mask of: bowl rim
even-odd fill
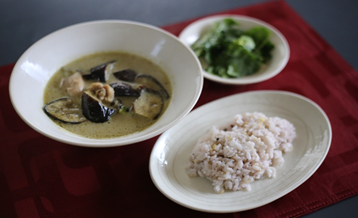
[[[245,78],[245,80],[242,80],[243,77],[235,78],[224,78],[211,74],[210,74],[203,69],[203,74],[204,78],[220,83],[230,85],[243,85],[257,83],[270,79],[278,74],[284,69],[288,62],[290,57],[290,48],[287,40],[283,34],[274,26],[260,19],[245,15],[233,14],[216,14],[218,15],[213,15],[200,18],[192,22],[183,29],[179,35],[179,38],[186,46],[191,47],[185,41],[185,36],[190,29],[198,28],[202,29],[203,28],[213,24],[215,22],[221,20],[219,19],[232,18],[238,20],[238,21],[243,20],[255,23],[259,25],[268,28],[272,32],[277,35],[281,42],[287,55],[285,55],[281,65],[276,70],[269,74],[265,75],[261,75],[258,77],[249,78]]]
[[[10,101],[17,115],[29,126],[36,131],[51,139],[68,144],[83,147],[92,147],[97,148],[114,147],[128,145],[143,141],[157,136],[173,126],[188,114],[195,106],[202,92],[204,80],[201,65],[194,52],[186,47],[175,35],[159,27],[150,24],[127,20],[115,19],[104,19],[102,20],[95,20],[76,23],[56,30],[44,36],[35,42],[25,50],[16,62],[12,70],[9,81],[9,93]],[[176,117],[159,128],[143,135],[139,135],[134,138],[126,138],[137,133],[130,134],[122,137],[118,137],[102,139],[92,139],[83,137],[69,132],[76,137],[87,139],[83,142],[80,140],[73,141],[70,139],[66,139],[49,134],[44,128],[41,128],[34,124],[26,117],[21,113],[14,99],[14,94],[13,92],[16,82],[14,78],[20,69],[20,66],[29,52],[43,41],[52,37],[59,32],[65,31],[76,28],[80,26],[93,25],[99,25],[102,24],[117,24],[132,25],[147,28],[158,32],[165,35],[183,46],[194,59],[199,70],[194,72],[199,74],[197,76],[198,80],[196,83],[199,85],[195,88],[195,92],[187,108]],[[68,133],[68,131],[59,126],[61,132],[61,128]]]

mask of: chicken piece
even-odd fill
[[[79,95],[82,91],[84,87],[85,84],[81,74],[82,73],[76,72],[75,73],[68,77],[61,80],[60,85],[60,87],[67,91],[67,92],[70,96],[74,96]]]
[[[92,83],[88,90],[100,100],[103,102],[110,103],[114,101],[114,89],[110,86],[107,84],[103,84],[99,82],[94,82],[96,83]]]

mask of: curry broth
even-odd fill
[[[90,55],[83,57],[68,64],[55,73],[50,80],[45,88],[44,101],[45,104],[62,97],[69,96],[67,92],[60,88],[60,82],[62,78],[65,78],[71,75],[70,70],[79,70],[87,72],[93,67],[113,60],[117,61],[113,67],[112,72],[130,68],[137,72],[139,74],[144,74],[151,75],[159,81],[171,96],[172,92],[171,85],[168,77],[162,69],[147,59],[132,54],[121,52],[104,52]],[[109,121],[102,123],[95,123],[88,120],[79,124],[69,124],[54,120],[55,123],[67,130],[76,134],[89,138],[94,138],[98,139],[118,137],[134,133],[146,129],[159,119],[152,120],[133,113],[127,113],[123,114],[117,112],[116,114],[112,115]],[[129,106],[134,101],[135,97],[119,97],[124,105]],[[108,84],[119,80],[111,74],[107,82]],[[170,99],[164,101],[163,109],[162,113],[167,109]],[[76,97],[72,97],[79,106],[81,101],[81,96]],[[85,90],[95,81],[85,81]]]

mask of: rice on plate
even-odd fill
[[[252,112],[254,113],[237,114],[232,121],[222,126],[213,126],[210,131],[199,139],[190,156],[187,168],[187,173],[192,177],[200,176],[211,180],[215,192],[222,193],[226,190],[238,191],[241,190],[251,190],[251,183],[255,180],[266,178],[274,178],[276,175],[276,167],[281,166],[284,162],[283,154],[292,150],[292,142],[296,136],[295,128],[292,123],[284,119],[277,117],[268,117],[264,114],[259,112]]]

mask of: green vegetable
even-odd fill
[[[270,34],[269,30],[263,27],[254,27],[246,31],[239,28],[239,23],[229,17],[217,23],[206,33],[201,37],[191,46],[197,56],[207,64],[203,68],[209,73],[226,78],[232,78],[241,77],[253,74],[259,70],[261,66],[271,59],[271,52],[274,48],[274,46],[269,40]]]

